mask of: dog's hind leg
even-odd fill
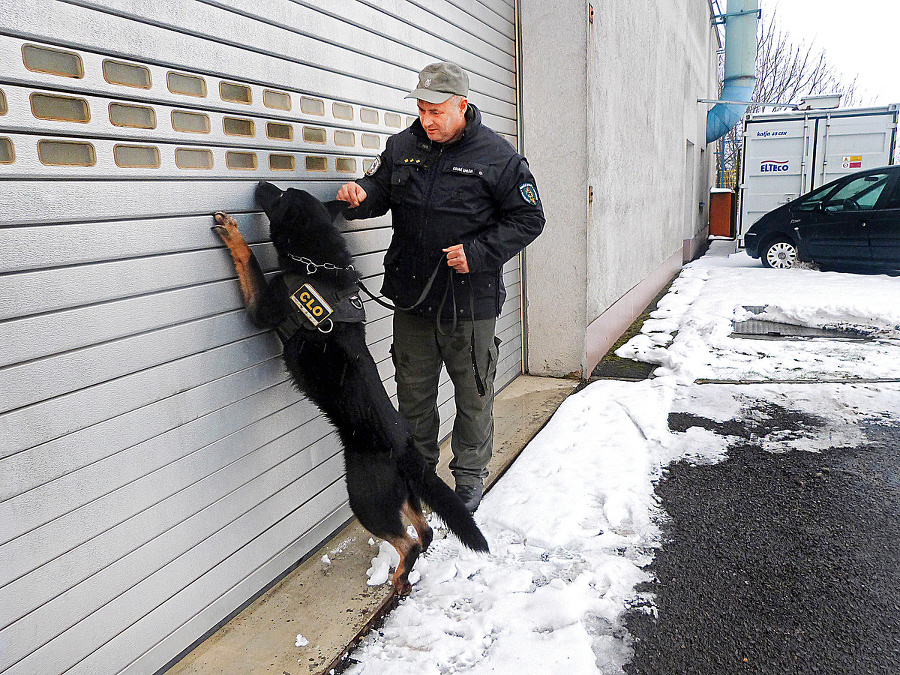
[[[407,579],[419,555],[423,551],[420,543],[404,532],[402,535],[387,535],[386,539],[398,552],[400,556],[400,561],[392,578],[392,583],[398,594],[403,595],[410,593],[412,586]]]
[[[411,494],[403,506],[403,512],[415,528],[423,552],[427,550],[433,539],[433,530],[429,525],[421,508],[419,499],[415,495]]]
[[[267,289],[267,284],[260,266],[255,256],[238,230],[236,222],[232,217],[222,212],[217,212],[214,216],[217,224],[211,228],[223,241],[229,249],[234,261],[239,279],[242,296],[246,308],[253,322],[259,327],[267,327],[268,323],[263,318],[262,313],[263,297]]]

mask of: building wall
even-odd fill
[[[268,274],[278,267],[265,218],[253,200],[254,188],[263,179],[332,199],[341,184],[362,174],[392,135],[414,120],[415,103],[404,99],[422,67],[438,59],[456,60],[470,73],[471,99],[483,112],[486,123],[514,143],[517,138],[515,16],[506,0],[430,0],[425,7],[404,0],[222,1],[146,0],[16,0],[0,10],[0,436],[0,671],[6,674],[155,672],[304,557],[349,518],[340,440],[318,410],[296,390],[284,371],[278,337],[253,327],[243,309],[233,263],[211,228],[214,210],[232,212]],[[500,387],[522,370],[518,258],[503,269],[509,294],[497,327],[502,340],[497,376]],[[368,286],[378,289],[391,229],[389,216],[345,225],[346,237]],[[367,340],[389,394],[394,395],[390,312],[367,301]],[[449,432],[455,411],[447,376],[438,390],[443,433]]]
[[[524,147],[540,185],[548,222],[546,233],[529,248],[526,275],[529,344],[527,368],[538,375],[587,375],[611,343],[696,248],[695,238],[702,241],[708,218],[706,208],[712,153],[705,150],[706,107],[696,99],[716,97],[716,40],[707,0],[652,1],[638,6],[623,0],[595,3],[591,24],[589,4],[566,0],[551,3],[523,0],[521,7]]]

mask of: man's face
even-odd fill
[[[465,114],[467,107],[467,100],[463,98],[457,102],[452,97],[441,104],[434,104],[418,99],[419,119],[430,140],[440,143],[446,143],[457,139],[462,133],[466,125]]]

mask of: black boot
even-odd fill
[[[461,498],[465,507],[470,514],[474,514],[479,505],[483,495],[483,484],[480,480],[478,483],[469,485],[456,485],[455,490],[456,494]]]

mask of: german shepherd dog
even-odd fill
[[[422,512],[420,499],[432,508],[466,547],[487,553],[487,541],[455,492],[439,478],[414,447],[410,431],[386,393],[365,340],[364,315],[356,286],[359,276],[351,265],[352,259],[334,219],[348,205],[344,202],[330,202],[327,206],[308,193],[294,189],[283,190],[263,181],[256,189],[256,199],[270,220],[271,238],[279,257],[282,272],[267,283],[257,260],[239,232],[233,218],[222,212],[215,213],[215,230],[233,256],[245,306],[253,323],[259,327],[275,327],[284,344],[282,356],[297,387],[308,396],[336,427],[343,445],[350,507],[362,525],[374,535],[393,544],[401,558],[391,582],[399,594],[407,594],[412,588],[407,578],[419,554],[431,544],[433,533]],[[407,533],[400,514],[406,515],[418,534],[418,541]]]

